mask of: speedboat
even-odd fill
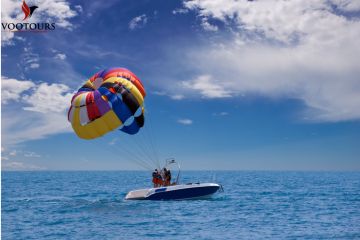
[[[126,200],[174,200],[197,199],[202,199],[211,197],[215,193],[220,190],[222,190],[222,185],[215,183],[197,183],[179,184],[180,169],[180,165],[173,159],[168,160],[165,166],[168,168],[171,164],[177,164],[178,168],[178,173],[175,181],[169,186],[158,187],[145,189],[141,189],[130,191],[125,197]]]
[[[130,191],[125,198],[127,200],[171,200],[194,199],[201,199],[209,197],[220,189],[221,185],[214,183],[191,183],[187,184],[182,184],[164,187],[153,188],[147,189],[142,189]]]

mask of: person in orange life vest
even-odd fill
[[[157,173],[156,177],[157,179],[157,185],[158,187],[163,186],[164,182],[162,176],[162,174],[158,172]]]
[[[156,168],[152,174],[152,181],[154,185],[154,188],[158,187],[158,176],[159,174],[157,169]]]

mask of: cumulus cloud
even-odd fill
[[[193,121],[190,119],[178,119],[177,122],[183,125],[189,125],[193,124]]]
[[[244,93],[257,94],[269,97],[275,97],[294,98],[303,101],[307,107],[303,114],[309,119],[317,121],[338,121],[360,119],[360,84],[359,80],[360,70],[360,46],[357,41],[360,37],[360,19],[347,16],[346,11],[360,11],[358,1],[335,0],[297,1],[270,0],[266,1],[247,1],[223,0],[219,1],[203,0],[184,1],[184,7],[197,13],[198,17],[206,21],[213,19],[223,22],[233,36],[214,41],[206,46],[194,48],[187,52],[189,63],[200,74],[196,79],[182,83],[182,88],[200,91],[202,97],[208,98],[237,96]],[[334,7],[344,12],[334,11]]]
[[[331,0],[332,3],[339,9],[345,11],[355,12],[356,11],[360,11],[360,1],[352,0]]]
[[[207,18],[203,18],[201,24],[201,26],[205,29],[203,30],[210,31],[214,31],[214,32],[218,31],[218,27],[215,25],[213,25],[209,23]]]
[[[24,95],[22,98],[24,103],[28,105],[27,107],[23,107],[23,109],[29,111],[33,111],[42,113],[55,112],[64,112],[67,108],[71,100],[72,94],[69,87],[63,84],[55,84],[41,83],[28,95]]]
[[[63,84],[59,84],[35,83],[31,81],[20,80],[3,77],[2,80],[2,107],[2,143],[4,146],[17,144],[25,141],[43,138],[50,135],[71,131],[71,127],[67,121],[66,111],[71,99],[72,94],[67,86]]]
[[[57,27],[71,29],[73,25],[71,24],[69,20],[77,15],[76,11],[72,10],[69,2],[62,0],[38,0],[35,4],[39,7],[29,20],[25,20],[37,23],[38,22],[55,22]],[[3,0],[1,4],[2,11],[1,16],[2,23],[13,22],[17,23],[22,21],[24,13],[22,11],[21,7],[21,3],[17,0]],[[4,31],[1,35],[3,45],[11,45],[14,37],[16,33]]]
[[[139,16],[138,16],[132,19],[129,23],[129,27],[132,31],[133,30],[144,27],[146,24],[148,20],[147,16],[144,14]]]
[[[66,58],[66,54],[60,53],[59,53],[55,55],[55,59],[61,60],[65,60]]]
[[[46,114],[38,112],[27,111],[20,109],[14,110],[8,110],[3,113],[2,120],[2,142],[5,146],[10,145],[15,145],[22,142],[39,139],[42,139],[49,136],[60,133],[71,132],[71,127],[67,121],[66,113],[58,113],[50,112]]]
[[[19,101],[21,98],[21,94],[25,91],[35,86],[34,82],[28,81],[19,81],[19,80],[2,76],[1,91],[1,96],[2,94],[1,101],[4,105],[5,104],[10,100]]]
[[[184,88],[195,91],[196,93],[199,92],[202,97],[207,98],[224,98],[231,97],[231,93],[230,91],[225,89],[225,88],[221,82],[214,79],[212,76],[208,75],[201,75],[194,79],[195,80],[181,82],[181,86]]]

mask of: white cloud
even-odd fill
[[[337,6],[338,9],[345,11],[360,11],[360,1],[352,0],[331,0],[332,3]]]
[[[17,170],[21,171],[28,170],[44,170],[47,168],[42,167],[32,164],[25,163],[17,161],[7,161],[2,163],[2,167],[6,170]]]
[[[30,140],[39,139],[55,134],[71,131],[71,127],[67,120],[66,111],[70,104],[72,94],[67,86],[63,84],[52,84],[42,83],[36,84],[30,81],[22,81],[14,79],[10,79],[3,77],[2,83],[3,87],[2,89],[3,103],[6,102],[2,107],[2,143],[4,146],[11,145]],[[23,87],[19,91],[19,86]]]
[[[42,113],[53,112],[61,112],[65,110],[70,102],[72,95],[68,86],[63,84],[52,84],[42,83],[36,84],[31,81],[12,79],[2,76],[2,103],[7,104],[9,100],[20,101],[28,106],[23,107],[24,110],[42,112]],[[28,94],[24,92],[29,90],[31,90]]]
[[[81,5],[75,5],[74,8],[80,13],[84,12],[83,11],[83,9]]]
[[[207,18],[203,18],[201,24],[201,26],[205,29],[203,30],[210,31],[214,31],[214,32],[218,31],[218,27],[215,25],[213,25],[209,23]]]
[[[153,91],[152,94],[160,96],[164,96],[167,95],[166,92],[162,91]]]
[[[10,46],[15,44],[12,41],[12,40],[15,36],[14,32],[8,32],[2,31],[1,36],[1,42],[2,46]]]
[[[10,156],[16,156],[17,154],[17,152],[18,151],[14,150],[10,152],[9,155]]]
[[[228,89],[227,91],[220,81],[214,80],[212,76],[208,75],[201,75],[196,78],[196,79],[189,81],[184,81],[180,83],[183,88],[192,90],[196,92],[199,92],[202,97],[207,98],[224,98],[231,97],[231,93]]]
[[[182,94],[171,94],[164,91],[153,91],[152,94],[160,96],[166,96],[172,99],[173,100],[182,100],[186,97]]]
[[[55,55],[55,59],[64,60],[66,59],[66,54],[59,53]]]
[[[222,116],[226,116],[230,114],[227,112],[216,112],[212,114],[214,115],[212,116],[217,116],[215,117]]]
[[[25,70],[34,69],[36,69],[40,67],[39,60],[40,62],[40,59],[39,54],[33,52],[33,50],[30,43],[27,47],[24,47],[24,50],[21,56],[21,64]]]
[[[70,8],[70,3],[66,1],[62,0],[40,0],[36,3],[39,7],[40,8],[36,10],[39,10],[40,14],[34,16],[39,16],[38,20],[40,21],[44,19],[46,19],[49,21],[53,21],[57,24],[55,25],[64,28],[71,29],[72,25],[69,21],[69,19],[74,17],[78,14],[75,11]]]
[[[20,169],[24,169],[24,164],[21,162],[8,162],[6,163],[2,163],[2,167],[6,168],[7,169],[12,169],[16,170]]]
[[[42,156],[34,152],[25,152],[24,155],[24,157],[31,158],[38,158]]]
[[[220,91],[219,97],[225,96],[229,97],[244,94],[257,94],[269,97],[280,97],[300,99],[308,107],[304,113],[310,120],[321,121],[338,121],[360,119],[360,87],[359,83],[360,69],[360,46],[357,41],[360,37],[360,18],[348,18],[344,15],[338,15],[328,0],[305,1],[296,0],[292,1],[269,0],[265,1],[246,1],[224,0],[220,1],[202,0],[192,0],[184,2],[184,6],[188,9],[196,12],[203,21],[213,19],[224,22],[233,34],[230,38],[214,41],[206,46],[193,48],[187,52],[188,65],[201,74],[196,80],[183,82],[183,87],[200,91],[202,97],[217,97],[215,93]],[[359,11],[358,1],[335,1],[331,3],[343,11]],[[218,90],[212,87],[218,85]]]
[[[190,119],[178,119],[177,122],[184,125],[189,125],[193,124],[193,121]]]
[[[39,68],[40,66],[40,64],[38,63],[31,63],[29,67],[33,69]]]
[[[57,27],[63,27],[61,28],[71,29],[72,25],[68,20],[78,14],[70,8],[70,3],[66,1],[62,0],[38,0],[35,4],[39,7],[34,13],[30,19],[25,21],[38,23],[39,22],[55,22]],[[16,23],[21,22],[24,17],[21,7],[21,3],[17,0],[3,0],[1,3],[1,17],[2,23],[10,22],[14,22]],[[7,45],[11,45],[13,39],[16,34],[12,32],[3,31],[1,35],[2,44]]]
[[[16,161],[16,158],[20,158],[24,159],[21,157],[30,158],[38,158],[42,156],[34,152],[30,151],[17,150],[11,149],[13,150],[5,151],[5,150],[1,153],[3,161],[4,160],[9,160]]]
[[[185,96],[181,94],[173,94],[175,95],[171,95],[170,98],[174,100],[181,100],[185,98]]]
[[[189,12],[189,10],[184,8],[179,8],[172,11],[172,12],[174,15],[179,14],[184,14]]]
[[[44,113],[53,112],[64,112],[68,108],[73,94],[70,91],[69,87],[63,84],[56,84],[40,83],[36,88],[30,95],[23,95],[23,102],[30,106],[28,107],[23,107],[24,110],[32,111]]]
[[[147,16],[144,14],[139,16],[138,16],[132,19],[129,23],[129,27],[132,31],[133,30],[144,27],[146,24],[148,20]]]
[[[5,104],[10,100],[19,101],[23,92],[35,86],[34,82],[28,81],[22,81],[15,79],[9,78],[2,76],[1,89],[1,101],[4,105]]]
[[[4,110],[2,117],[2,144],[6,146],[9,145],[15,145],[22,142],[39,139],[42,139],[51,135],[68,132],[72,131],[71,127],[67,120],[66,112],[59,113],[55,112],[49,112],[46,114],[39,112],[27,111],[20,108],[17,108],[12,110],[8,109]]]

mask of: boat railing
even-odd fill
[[[179,183],[180,175],[181,171],[180,164],[177,162],[176,162],[175,158],[170,158],[166,159],[166,161],[165,168],[169,168],[170,165],[175,164],[177,166],[178,170],[177,176],[176,177],[176,181],[172,183],[175,183],[174,185],[178,185]],[[170,184],[172,185],[174,184]]]

